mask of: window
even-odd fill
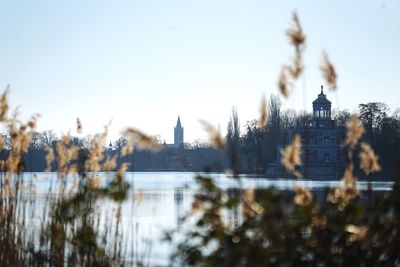
[[[325,139],[325,145],[328,145],[329,143],[329,137],[326,136]]]
[[[330,156],[329,153],[325,153],[324,158],[324,160],[327,164],[330,160]]]

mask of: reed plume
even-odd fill
[[[97,134],[93,137],[90,140],[88,146],[88,151],[89,153],[87,158],[85,162],[85,171],[87,172],[91,171],[93,172],[93,176],[95,176],[95,173],[101,170],[101,166],[102,162],[104,159],[104,145],[107,139],[108,133],[108,125],[104,126],[104,130],[101,134]]]
[[[260,204],[255,201],[255,195],[254,188],[252,187],[248,187],[250,188],[247,188],[244,194],[242,204],[243,205],[242,214],[242,215],[245,221],[246,220],[259,214],[263,212],[263,208]]]
[[[360,162],[360,167],[364,172],[364,173],[368,175],[371,173],[377,172],[381,170],[381,167],[378,162],[379,157],[376,155],[374,151],[368,143],[361,142],[361,150],[359,154]]]
[[[295,168],[301,165],[301,144],[300,135],[296,134],[293,139],[292,143],[287,146],[281,151],[282,159],[281,161],[284,167],[296,177],[299,178],[301,177],[301,173]]]
[[[278,84],[278,88],[281,94],[286,98],[288,98],[290,94],[292,85],[290,81],[289,80],[287,72],[288,72],[287,67],[285,66],[283,67],[282,68],[279,77]]]
[[[295,55],[289,64],[282,66],[278,81],[278,88],[282,95],[286,98],[288,98],[291,92],[292,85],[292,81],[297,80],[301,75],[304,72],[303,55],[305,48],[306,35],[303,30],[298,16],[296,12],[293,12],[292,17],[292,24],[290,28],[286,32],[290,44],[294,46],[295,51]]]
[[[138,147],[140,149],[148,150],[154,152],[160,151],[162,147],[154,137],[150,136],[135,128],[127,128],[123,133],[123,134],[127,139],[127,143],[124,148],[122,154],[125,155],[132,153],[134,149],[134,147]]]
[[[208,133],[211,143],[212,146],[217,149],[223,149],[225,146],[225,141],[223,137],[221,136],[220,131],[211,124],[208,122],[204,120],[200,120],[199,122],[201,123],[205,131]]]
[[[300,186],[296,186],[294,189],[295,192],[294,201],[297,205],[301,205],[302,206],[310,204],[313,198],[312,194],[307,188]]]
[[[344,144],[349,146],[353,149],[358,142],[362,136],[364,132],[364,128],[360,120],[356,114],[353,114],[347,124],[347,129],[346,136]]]
[[[345,228],[346,232],[350,233],[351,234],[349,239],[347,239],[351,242],[363,240],[366,236],[368,231],[368,227],[364,225],[360,226],[359,226],[352,224],[347,224]]]
[[[267,125],[269,117],[269,114],[267,102],[264,94],[262,97],[259,112],[260,110],[260,121],[259,125],[260,129],[265,130],[266,130]]]
[[[338,209],[343,210],[346,205],[352,200],[355,198],[360,196],[360,193],[357,187],[356,180],[357,182],[357,177],[354,176],[354,166],[351,162],[345,169],[343,177],[341,181],[342,183],[342,187],[337,188],[330,192],[327,196],[327,201],[332,203],[334,204],[338,204]]]
[[[7,115],[9,108],[8,101],[9,87],[11,86],[7,86],[5,90],[1,96],[0,97],[0,122],[4,122],[7,121]]]
[[[320,66],[320,69],[325,80],[331,90],[335,91],[337,88],[337,74],[333,65],[330,61],[326,52],[324,52],[323,55],[322,62]]]

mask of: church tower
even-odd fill
[[[184,143],[184,129],[181,125],[180,117],[178,115],[178,118],[176,126],[174,129],[174,146],[177,147]]]

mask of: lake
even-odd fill
[[[168,261],[168,257],[172,249],[170,244],[161,242],[164,231],[183,227],[180,218],[191,210],[191,203],[197,186],[194,178],[197,173],[183,172],[127,172],[125,178],[131,186],[128,198],[120,206],[121,223],[118,230],[122,240],[121,246],[127,262],[133,262],[142,261],[146,266],[165,265]],[[317,194],[322,192],[324,188],[340,186],[340,181],[313,181],[309,180],[267,179],[257,175],[241,175],[241,182],[226,174],[210,174],[223,189],[240,188],[244,189],[251,187],[258,189],[268,188],[272,186],[279,190],[288,190],[297,185],[308,187]],[[30,228],[34,232],[36,227],[43,224],[43,211],[50,192],[56,192],[52,188],[56,188],[59,181],[55,173],[41,173],[35,174],[25,173],[24,177],[27,181],[31,180],[36,189],[36,205],[32,214]],[[107,200],[101,200],[97,205],[99,223],[101,231],[110,231],[114,229],[119,206]],[[372,181],[373,192],[379,192],[391,190],[394,182],[386,182]],[[357,182],[360,191],[366,190],[368,186],[367,182]],[[67,187],[71,187],[78,178],[71,177],[67,178]],[[105,176],[110,174],[99,174]]]

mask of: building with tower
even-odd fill
[[[184,143],[184,129],[181,125],[180,117],[178,114],[177,124],[176,122],[176,127],[174,127],[174,143],[175,147],[178,147]]]
[[[312,102],[313,108],[312,119],[302,125],[298,125],[289,129],[287,142],[291,144],[296,134],[301,137],[302,163],[300,170],[305,179],[320,179],[337,178],[341,173],[345,163],[345,155],[341,148],[345,135],[345,128],[337,126],[335,121],[331,116],[331,103],[326,97],[323,91],[323,86],[321,86],[321,91],[317,98]],[[267,176],[288,176],[281,164],[281,149],[278,149],[277,162],[269,165],[267,169]]]
[[[181,122],[179,114],[178,117],[176,125],[174,128],[174,143],[172,144],[166,144],[164,140],[164,146],[167,148],[177,148],[184,144],[184,127],[183,129]]]

